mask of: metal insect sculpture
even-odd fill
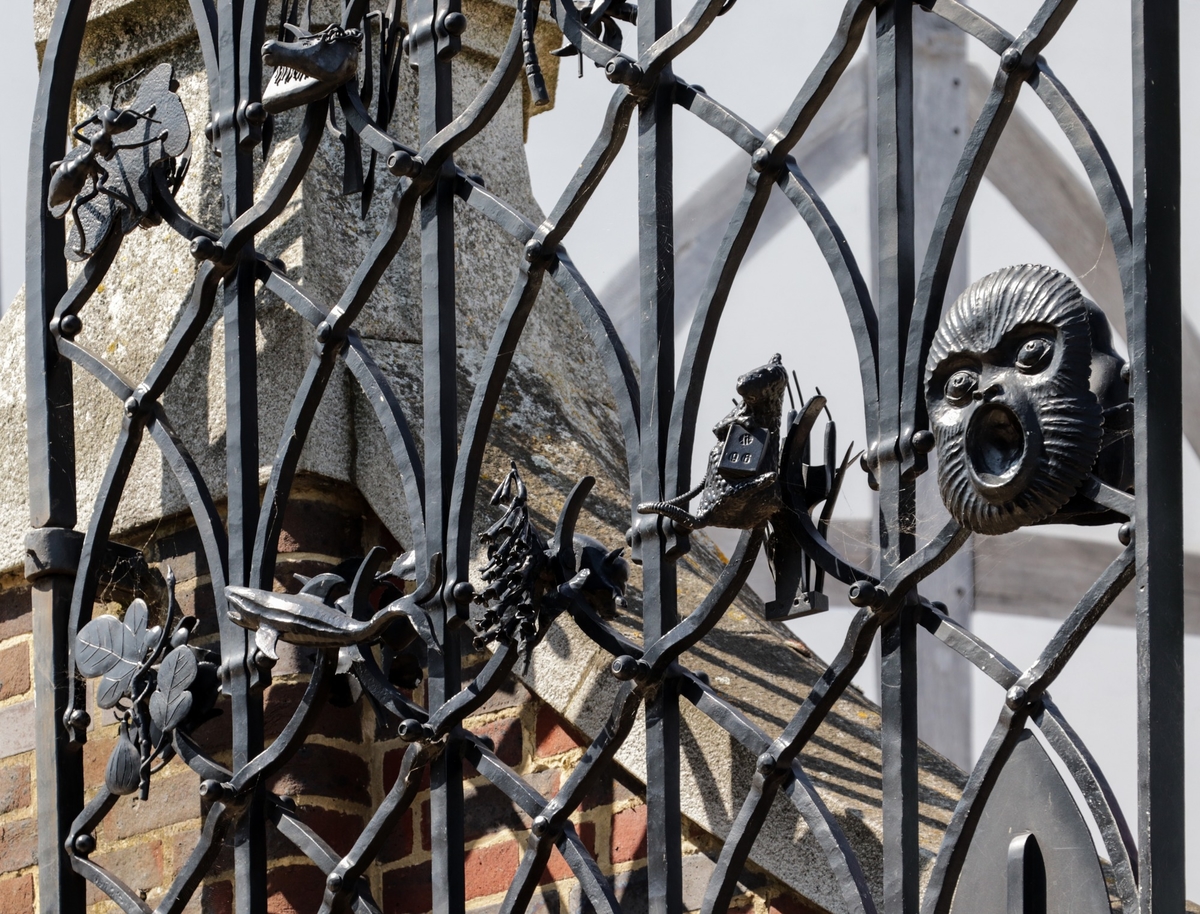
[[[1132,458],[1128,452],[1131,415],[1122,359],[1113,351],[1105,317],[1069,277],[1047,266],[1023,265],[1004,268],[973,283],[944,314],[932,344],[927,364],[927,405],[937,447],[939,488],[948,510],[963,525],[980,534],[1002,534],[1026,525],[1055,522],[1106,523],[1119,518],[1081,490],[1094,468],[1104,473],[1101,483],[1123,494],[1131,486]],[[1103,448],[1106,452],[1100,467],[1096,464]]]
[[[108,103],[71,129],[72,136],[79,142],[62,160],[53,164],[46,204],[56,219],[71,213],[74,226],[65,252],[70,259],[80,261],[90,256],[106,238],[120,218],[124,233],[145,221],[154,223],[150,169],[163,163],[172,162],[171,192],[181,183],[187,165],[175,170],[173,160],[187,153],[190,142],[190,127],[176,92],[178,87],[170,64],[162,64],[148,74],[142,73],[114,86]],[[114,107],[120,90],[141,77],[139,92],[127,108]],[[126,137],[137,137],[128,142],[118,141]]]

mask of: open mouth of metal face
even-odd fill
[[[973,480],[982,492],[992,497],[1007,498],[1022,484],[1029,457],[1023,426],[1015,412],[1004,404],[990,404],[979,409],[970,421],[967,434],[967,454]]]

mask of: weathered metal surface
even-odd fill
[[[59,161],[89,2],[61,0],[47,41],[32,154],[27,354],[33,527],[62,532],[75,527],[72,367],[94,376],[116,396],[125,416],[78,556],[60,557],[57,532],[33,536],[36,615],[41,897],[65,914],[83,910],[82,875],[130,914],[150,907],[94,858],[96,829],[123,793],[153,790],[155,761],[176,753],[192,768],[209,805],[199,843],[157,907],[181,911],[227,839],[232,846],[238,914],[266,911],[266,829],[276,827],[327,874],[322,911],[378,910],[363,874],[430,769],[434,911],[465,907],[462,763],[468,760],[531,817],[531,837],[500,910],[525,911],[556,847],[595,910],[620,910],[612,889],[569,818],[639,726],[644,726],[650,912],[682,911],[681,706],[685,701],[758,755],[700,905],[705,914],[726,911],[776,797],[786,796],[819,843],[847,911],[944,914],[973,875],[987,810],[1036,726],[1084,793],[1125,911],[1182,909],[1181,772],[1178,223],[1178,82],[1173,5],[1134,0],[1136,209],[1099,139],[1042,56],[1074,5],[1048,0],[1016,38],[955,0],[850,0],[827,51],[780,123],[763,133],[672,70],[692,44],[734,6],[731,0],[700,0],[678,20],[669,0],[549,4],[570,55],[601,65],[615,91],[598,138],[549,216],[535,222],[454,163],[524,78],[535,104],[548,99],[534,36],[540,0],[521,0],[491,79],[456,114],[451,83],[466,21],[459,0],[345,1],[339,21],[313,33],[307,9],[280,7],[277,39],[267,40],[267,0],[191,0],[210,93],[205,138],[221,161],[220,201],[200,215],[178,203],[190,131],[168,67],[134,77],[138,92],[125,109],[115,99],[72,132],[80,144]],[[861,464],[880,494],[878,575],[839,554],[826,535],[850,454],[839,457],[831,427],[822,461],[812,461],[809,436],[824,399],[814,397],[780,423],[788,376],[778,358],[744,376],[700,487],[688,480],[701,392],[731,287],[771,198],[781,194],[805,219],[835,276],[857,347],[869,441]],[[630,559],[641,565],[641,644],[610,623],[628,576],[618,544],[575,539],[575,522],[594,482],[584,477],[565,500],[554,532],[538,530],[516,466],[495,495],[503,516],[485,531],[486,561],[472,568],[479,473],[516,347],[544,283],[556,283],[589,329],[625,437]],[[1039,96],[1076,148],[1089,174],[1122,271],[1131,362],[1128,380],[1074,284],[1044,268],[1012,268],[944,307],[973,194],[1022,91]],[[283,510],[319,407],[340,364],[376,405],[407,500],[411,553],[382,574],[378,549],[351,576],[317,575],[290,596],[270,591]],[[998,533],[1047,520],[1121,519],[1124,550],[1089,588],[1033,665],[1021,671],[919,594],[919,586],[975,533]],[[821,609],[824,579],[841,582],[857,609],[843,648],[776,736],[758,728],[681,662],[730,609],[765,542],[777,572],[776,617]],[[611,659],[612,708],[577,766],[552,799],[541,795],[462,726],[561,615]],[[220,653],[193,649],[187,623],[174,628],[169,579],[162,628],[151,628],[145,602],[92,618],[114,517],[139,447],[150,435],[193,509],[211,575]],[[337,674],[350,674],[409,743],[398,778],[349,853],[339,859],[263,785],[299,749]],[[1135,575],[1139,578],[1141,796],[1137,844],[1094,763],[1047,693],[1084,638]],[[916,633],[920,625],[1006,690],[999,719],[926,874],[919,850]],[[914,243],[913,17],[937,16],[996,53],[999,65],[921,258]],[[841,231],[791,154],[875,26],[879,263],[874,297]],[[159,220],[187,241],[198,263],[191,302],[142,376],[128,378],[81,334],[83,314],[133,226]],[[873,894],[852,844],[813,791],[799,758],[880,637],[883,657],[883,882]],[[335,303],[297,284],[256,245],[293,200],[329,128],[345,153],[342,186],[368,212],[377,187],[390,191],[388,221]],[[672,176],[675,115],[695,115],[745,152],[745,186],[693,315],[677,376]],[[568,234],[631,131],[638,142],[641,341],[637,374],[601,303],[568,257]],[[463,204],[507,234],[521,252],[511,292],[477,375],[460,436],[455,249]],[[225,337],[226,513],[219,514],[203,474],[172,427],[163,398],[219,301]],[[393,389],[355,327],[409,231],[420,238],[421,449],[407,418],[419,406]],[[310,326],[313,352],[283,426],[264,494],[259,489],[260,420],[255,305],[261,284]],[[1078,832],[1074,806],[1046,825],[1037,816],[985,878],[1004,879],[1015,910],[1036,910],[1055,870],[1055,828]],[[689,615],[680,612],[676,571],[692,530],[708,523],[743,530],[737,551]],[[264,749],[262,693],[282,640],[318,650],[308,689],[282,734]],[[100,679],[97,704],[120,715],[121,733],[98,794],[84,807],[79,745],[87,736],[82,679]],[[427,704],[419,707],[393,686],[373,643],[424,645]],[[917,482],[935,445],[950,520],[924,542],[917,540]],[[189,738],[219,689],[231,704],[232,758],[222,765]],[[264,190],[255,187],[255,153],[276,143],[274,113],[304,106],[288,155]],[[390,133],[401,59],[416,69],[417,142],[408,145]],[[460,644],[470,630],[493,652],[474,682],[463,683]],[[1136,494],[1130,488],[1127,442],[1132,428]],[[86,261],[68,286],[67,257]],[[69,211],[76,231],[67,245],[61,221]]]
[[[1078,914],[1106,914],[1110,909],[1107,889],[1090,833],[1065,783],[1033,734],[1027,730],[1004,763],[967,855],[951,911],[973,914],[1045,914],[1050,911]]]

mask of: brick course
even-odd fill
[[[0,914],[27,914],[34,910],[34,883],[32,874],[25,874],[10,878],[0,879]]]
[[[17,764],[0,768],[0,816],[23,808],[29,807],[32,801],[30,769],[25,765]]]
[[[28,641],[0,649],[0,701],[27,693],[30,689],[30,646]]]
[[[270,781],[268,787],[295,800],[297,817],[321,836],[337,855],[348,851],[395,780],[406,745],[396,738],[393,721],[377,729],[361,703],[348,708],[328,705],[318,713],[308,741]],[[153,906],[197,844],[205,808],[194,773],[177,759],[152,777],[149,801],[122,797],[97,830],[94,860],[109,867]],[[575,763],[584,737],[512,678],[466,721],[471,731],[492,741],[497,756],[549,800],[554,797]],[[531,817],[464,761],[465,882],[471,914],[494,911],[510,885],[528,842]],[[599,778],[573,817],[578,835],[633,912],[645,894],[645,808],[641,788],[624,773],[617,779]],[[429,772],[425,769],[414,805],[400,814],[367,877],[385,914],[423,914],[432,908]],[[364,553],[367,543],[348,541],[380,526],[357,502],[325,504],[301,495],[286,517],[277,581],[295,590],[290,573],[329,571],[342,556]],[[31,752],[0,758],[0,914],[26,914],[34,908],[37,839],[30,768]],[[214,645],[213,596],[196,532],[185,527],[142,538],[147,558],[163,572],[168,562],[179,577],[179,605],[202,618],[195,637]],[[269,832],[269,910],[274,914],[307,914],[317,909],[324,890],[324,875],[273,828]],[[0,582],[0,696],[32,698],[29,680],[29,589],[21,582]],[[306,688],[307,653],[297,651],[282,660],[264,697],[265,732],[269,742],[285,728]],[[576,910],[580,904],[578,883],[559,850],[553,849],[530,908],[532,912]],[[187,914],[226,914],[232,910],[232,851],[226,846],[186,908]],[[89,795],[101,784],[117,731],[110,714],[99,712],[82,752]],[[745,911],[768,914],[810,914],[810,905],[766,884],[767,892],[746,903]],[[228,759],[229,709],[226,713],[197,730],[193,737],[220,759]],[[472,655],[462,661],[468,678],[481,670],[485,655]],[[98,891],[89,888],[89,903],[102,901]]]

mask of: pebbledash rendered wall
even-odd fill
[[[620,436],[610,408],[595,392],[607,389],[572,310],[546,291],[521,345],[491,440],[480,492],[484,500],[514,459],[530,487],[530,503],[544,529],[576,479],[589,472],[600,480],[579,529],[613,546],[623,542],[627,508]],[[24,423],[23,302],[19,299],[0,323],[0,914],[36,911],[36,799],[30,617],[24,537],[29,526]],[[301,463],[301,479],[283,522],[276,587],[296,590],[294,575],[328,570],[380,543],[396,556],[405,548],[391,533],[408,529],[399,479],[389,465],[386,443],[352,384],[332,385]],[[563,616],[524,668],[465,725],[493,740],[498,756],[551,797],[604,722],[614,686],[607,657]],[[193,130],[194,162],[179,198],[201,217],[219,178],[202,130],[208,115],[201,55],[175,0],[95,0],[77,83],[77,121],[107,97],[113,84],[163,60],[173,63]],[[338,851],[345,852],[396,776],[401,741],[348,692],[326,709],[301,752],[272,783]],[[151,446],[136,460],[113,538],[131,548],[114,553],[98,612],[121,612],[135,595],[160,602],[166,568],[174,570],[181,609],[200,618],[200,638],[215,632],[210,579],[183,501]],[[137,232],[125,242],[108,282],[89,307],[83,336],[103,341],[108,357],[139,377],[186,303],[195,268],[185,246],[160,227]],[[761,621],[761,603],[747,592],[686,662],[768,733],[788,721],[823,668],[786,629]],[[364,218],[358,197],[341,197],[341,149],[327,136],[314,171],[261,248],[287,262],[291,276],[304,287],[336,289],[361,258],[387,208],[379,200]],[[880,721],[876,708],[851,689],[824,722],[801,760],[857,852],[875,892],[881,880]],[[98,831],[95,856],[153,903],[195,842],[204,805],[194,776],[178,759],[157,775],[148,801],[124,798]],[[685,706],[682,787],[685,906],[698,909],[713,862],[754,770],[754,759],[714,724]],[[757,843],[732,910],[758,912],[842,911],[844,904],[823,856],[794,811],[778,802]],[[618,766],[573,819],[628,913],[645,909],[645,819],[642,746],[635,737],[618,753]],[[499,903],[516,869],[531,823],[468,767],[466,883],[470,910],[488,910]],[[458,250],[460,373],[468,384],[510,283],[511,243],[463,211]],[[166,398],[189,448],[220,499],[224,478],[223,337],[219,320],[212,322]],[[415,241],[409,240],[358,323],[399,394],[420,402],[420,335]],[[264,298],[258,312],[263,466],[267,465],[311,343],[283,307]],[[369,876],[386,913],[430,910],[428,793],[403,817]],[[469,172],[474,156],[500,194],[535,213],[522,143],[528,115],[518,94],[457,160]],[[119,403],[78,374],[75,383],[80,525],[85,527],[120,418]],[[512,21],[511,3],[463,0],[469,23],[457,77],[467,98],[489,74]],[[932,752],[922,751],[920,834],[926,875],[962,787],[963,774]],[[313,912],[319,906],[324,880],[282,837],[271,845],[271,912]],[[265,696],[269,739],[286,722],[306,680],[309,659],[299,650],[287,649]],[[680,565],[681,603],[696,604],[721,571],[721,554],[701,538]],[[91,706],[92,724],[83,752],[89,796],[102,781],[117,723]],[[555,852],[533,909],[575,912],[581,905],[570,872]],[[231,907],[231,865],[216,869],[187,910],[221,912]],[[415,135],[413,75],[404,67],[395,132]],[[640,578],[635,566],[621,625],[637,632]],[[216,752],[229,741],[227,719],[217,718],[196,736]],[[54,3],[34,0],[38,41],[44,43]],[[288,154],[279,142],[262,167],[265,183]],[[538,30],[541,45],[555,48],[562,39],[548,20]],[[475,516],[486,525],[495,511],[482,501]],[[117,909],[90,893],[95,912]],[[468,671],[486,659],[481,653],[463,662]],[[314,21],[329,13],[316,3]]]

